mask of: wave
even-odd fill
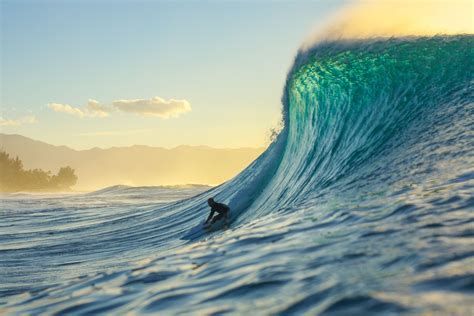
[[[441,110],[448,116],[454,113],[454,109],[473,104],[473,54],[474,35],[458,35],[453,36],[415,37],[361,40],[343,40],[322,42],[309,49],[300,51],[288,76],[282,99],[283,107],[284,128],[276,140],[262,156],[235,178],[207,195],[215,195],[218,200],[229,203],[230,207],[239,214],[237,224],[274,212],[284,212],[287,206],[313,199],[335,186],[340,190],[349,190],[351,181],[364,177],[367,186],[372,183],[366,179],[377,179],[377,166],[384,164],[390,165],[397,155],[403,155],[403,146],[428,130],[435,114]],[[392,169],[392,182],[405,175]]]
[[[288,77],[283,99],[285,120],[288,137],[282,164],[271,185],[271,196],[264,197],[264,202],[277,201],[279,206],[291,203],[312,191],[327,188],[354,174],[359,176],[364,166],[379,160],[389,160],[391,155],[396,155],[395,149],[403,144],[396,141],[402,137],[417,139],[416,129],[421,130],[429,128],[431,115],[436,112],[473,103],[473,78],[472,48],[474,36],[455,36],[421,37],[329,42],[321,43],[309,50],[300,52]]]

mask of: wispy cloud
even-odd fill
[[[0,117],[0,126],[19,126],[27,124],[33,124],[38,122],[38,121],[35,116],[28,116],[17,119],[7,119]]]
[[[108,116],[111,111],[109,107],[101,105],[98,101],[91,99],[88,100],[87,110],[86,110],[89,115],[89,116],[100,117],[104,117]]]
[[[52,103],[48,104],[49,108],[56,112],[60,112],[68,114],[82,118],[85,117],[105,117],[109,115],[110,109],[104,106],[100,105],[98,101],[90,99],[88,102],[87,107],[83,109],[72,106],[68,104]]]
[[[117,100],[113,102],[113,106],[120,111],[125,112],[134,113],[139,115],[148,116],[154,116],[162,118],[178,117],[180,115],[191,111],[191,107],[189,102],[185,100],[179,100],[171,99],[167,101],[159,97],[154,97],[150,99]]]
[[[180,100],[172,99],[168,100],[158,97],[154,97],[150,99],[142,99],[120,100],[113,101],[112,106],[106,106],[101,104],[97,101],[92,99],[88,100],[87,106],[83,108],[74,107],[68,104],[54,103],[48,104],[48,107],[54,111],[69,114],[80,118],[89,117],[96,117],[101,118],[109,116],[114,111],[137,114],[143,116],[153,116],[166,119],[168,118],[177,117],[192,110],[190,104],[187,100]]]
[[[50,108],[54,111],[56,112],[60,112],[65,113],[79,117],[81,117],[81,118],[85,116],[85,112],[79,108],[73,107],[67,104],[53,103],[51,103],[47,105]]]
[[[147,133],[152,131],[152,129],[139,129],[141,130],[137,130],[117,131],[104,131],[90,132],[76,134],[79,136],[118,136],[125,135],[138,134]]]

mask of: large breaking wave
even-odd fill
[[[434,117],[443,116],[446,121],[455,120],[453,116],[459,108],[470,114],[473,101],[473,52],[474,36],[458,36],[416,37],[367,40],[347,40],[324,42],[299,53],[288,76],[282,100],[283,106],[284,129],[267,151],[247,169],[234,179],[205,196],[216,195],[217,199],[227,202],[239,215],[238,224],[273,212],[284,212],[287,206],[316,198],[331,187],[337,187],[338,192],[350,189],[353,182],[363,178],[365,185],[382,182],[387,185],[407,176],[393,164],[400,155],[405,156],[404,149],[408,142],[420,142],[421,134],[428,133],[435,128]],[[385,167],[383,175],[377,169],[381,164]]]

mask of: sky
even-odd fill
[[[136,144],[171,148],[180,145],[206,145],[214,147],[260,147],[268,144],[271,129],[277,126],[281,115],[281,97],[286,75],[298,50],[307,38],[333,14],[346,5],[348,1],[148,1],[41,1],[1,0],[1,65],[0,132],[10,134],[19,134],[57,145],[65,145],[77,149],[97,147],[128,146]]]

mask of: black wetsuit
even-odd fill
[[[217,215],[213,218],[211,223],[213,223],[223,218],[224,216],[227,217],[227,214],[229,210],[229,208],[227,205],[220,203],[214,202],[212,206],[211,207],[211,212],[209,216],[206,221],[206,224],[212,218],[216,211],[219,214]]]

